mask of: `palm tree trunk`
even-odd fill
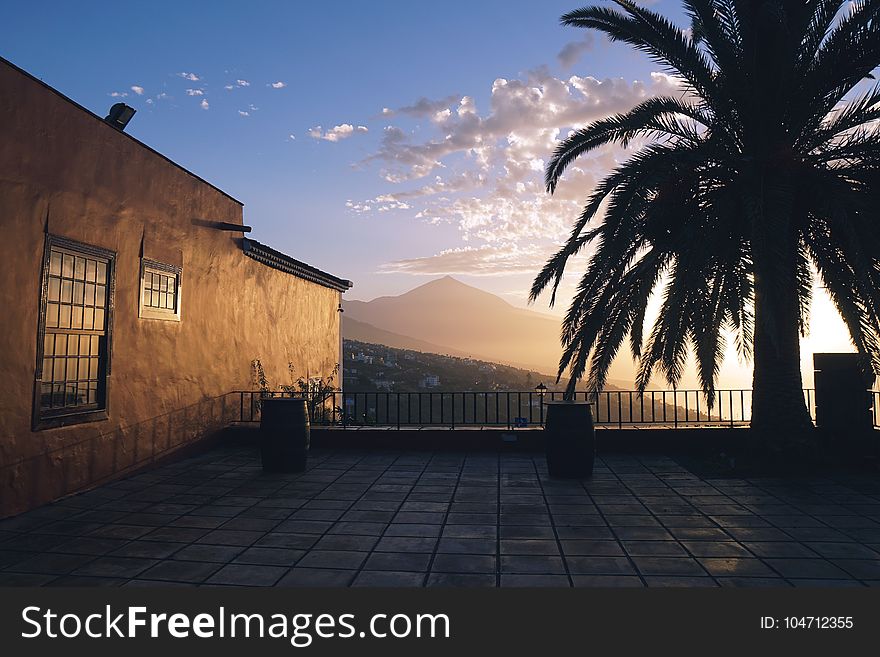
[[[787,451],[793,448],[799,449],[810,444],[813,437],[813,425],[804,397],[800,365],[799,306],[792,267],[791,280],[768,283],[774,277],[755,275],[755,298],[754,365],[751,427],[761,442],[775,451]]]

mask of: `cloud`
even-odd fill
[[[238,114],[243,117],[245,117],[250,116],[250,115],[248,111],[238,110]]]
[[[359,214],[369,213],[374,211],[383,212],[390,210],[411,209],[410,203],[429,196],[443,195],[442,199],[446,200],[448,195],[474,189],[484,184],[486,180],[485,175],[479,172],[465,171],[460,174],[443,179],[440,175],[436,177],[433,183],[410,190],[379,195],[371,199],[357,202],[349,199],[346,203],[346,207],[353,212]]]
[[[283,88],[287,86],[285,82],[279,81],[267,85],[275,89],[279,89]]]
[[[189,96],[204,96],[204,90],[200,89],[187,89],[185,93]]]
[[[110,96],[116,98],[127,97],[129,93],[125,92],[122,92],[114,91],[109,93]]]
[[[182,78],[191,81],[199,81],[200,77],[194,73],[186,72],[181,72],[176,75]]]
[[[521,246],[510,243],[497,245],[468,246],[443,250],[434,255],[395,261],[380,266],[379,273],[425,275],[439,275],[452,274],[481,276],[506,275],[518,273],[534,273],[545,263],[550,251],[534,246]]]
[[[152,105],[156,102],[169,98],[168,94],[164,92],[161,92],[153,98],[148,98],[145,102],[150,105]]]
[[[441,99],[433,100],[423,97],[419,99],[413,104],[394,110],[387,108],[383,108],[382,113],[385,116],[392,116],[397,114],[401,114],[416,117],[430,117],[447,109],[454,104],[457,104],[461,97],[459,94],[453,94]]]
[[[574,130],[609,114],[626,110],[650,96],[662,94],[682,95],[681,82],[667,74],[655,73],[645,80],[603,79],[586,76],[556,77],[543,67],[513,79],[497,78],[492,85],[487,106],[478,108],[473,95],[459,96],[454,104],[421,99],[403,109],[432,119],[427,131],[412,132],[394,124],[384,127],[378,149],[359,164],[363,166],[378,166],[378,173],[393,188],[365,200],[350,199],[346,204],[348,211],[366,216],[391,211],[407,212],[417,221],[457,227],[461,242],[456,248],[439,250],[437,254],[387,263],[380,270],[388,273],[496,275],[536,271],[566,237],[594,185],[612,168],[629,155],[618,146],[606,146],[583,157],[569,167],[557,192],[552,197],[544,191],[543,170],[555,147]]]
[[[321,125],[311,128],[308,132],[309,136],[315,139],[323,140],[332,142],[336,142],[349,137],[357,133],[364,133],[368,132],[368,127],[361,125],[355,126],[346,123],[334,127],[323,132]]]
[[[238,79],[232,84],[228,84],[223,87],[227,90],[232,90],[236,88],[249,87],[251,83],[249,81],[242,79]]]
[[[144,94],[144,88],[140,86],[136,85],[134,85],[129,88],[136,94],[140,96]]]
[[[492,85],[489,113],[481,116],[472,97],[464,96],[440,125],[442,132],[440,138],[415,143],[397,126],[386,127],[379,151],[365,160],[364,164],[379,161],[387,166],[381,173],[386,180],[399,182],[422,177],[443,166],[443,160],[459,153],[470,157],[480,166],[487,168],[495,157],[504,157],[506,146],[513,145],[520,150],[530,148],[536,157],[546,157],[552,150],[560,130],[565,127],[579,127],[611,113],[628,109],[648,96],[664,93],[681,93],[677,81],[663,73],[652,74],[650,82],[572,76],[567,79],[556,78],[544,69],[538,69],[523,80],[496,79]]]
[[[398,200],[392,195],[381,195],[373,199],[360,203],[356,203],[350,200],[346,201],[346,207],[357,213],[374,212],[385,212],[393,210],[407,210],[411,208],[409,204],[403,201]]]
[[[207,100],[208,99],[203,99],[200,104],[200,107],[204,110],[208,110],[209,108],[209,104]]]
[[[557,59],[561,66],[565,68],[570,68],[578,61],[585,52],[592,50],[594,43],[594,37],[592,33],[587,32],[581,40],[567,43],[560,51],[557,55]]]

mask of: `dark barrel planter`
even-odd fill
[[[551,477],[580,478],[592,476],[595,457],[596,442],[594,425],[590,406],[587,402],[575,401],[552,401],[547,404],[547,412],[544,432],[548,470]]]
[[[299,472],[305,470],[310,442],[310,427],[307,403],[304,398],[263,398],[261,403],[260,441],[262,465],[264,471],[277,472]]]

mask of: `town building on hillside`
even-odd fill
[[[238,409],[238,391],[252,389],[251,361],[260,359],[271,381],[286,381],[288,361],[299,371],[327,377],[341,360],[340,297],[352,284],[246,237],[241,203],[123,131],[134,110],[118,103],[105,120],[8,62],[0,58],[0,205],[5,239],[0,244],[0,301],[4,310],[2,372],[4,394],[0,398],[0,517],[18,513],[65,495],[121,476],[225,428]]]
[[[440,384],[440,378],[438,375],[428,374],[423,377],[419,383],[419,388],[437,388]]]

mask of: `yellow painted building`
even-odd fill
[[[0,517],[11,515],[130,472],[216,433],[238,416],[238,397],[229,393],[252,388],[251,361],[259,357],[271,381],[287,382],[289,361],[299,373],[327,377],[340,361],[340,300],[352,283],[316,269],[246,237],[241,203],[8,62],[0,58],[0,327]]]

